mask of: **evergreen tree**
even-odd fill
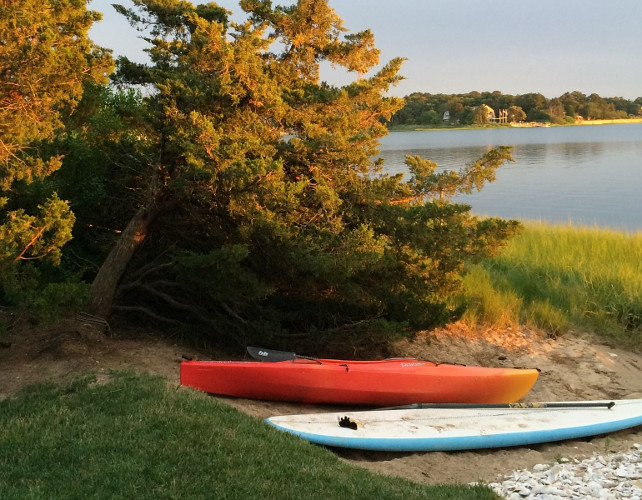
[[[72,112],[82,94],[84,82],[105,81],[112,68],[111,56],[88,40],[87,33],[93,22],[101,18],[99,13],[86,10],[86,0],[3,0],[0,12],[0,273],[0,300],[19,291],[19,274],[25,270],[19,265],[28,262],[47,260],[56,264],[60,258],[60,248],[70,239],[74,218],[68,204],[44,185],[32,186],[33,181],[40,181],[60,168],[62,153],[45,146],[62,127],[62,118]]]
[[[386,133],[385,122],[403,105],[401,100],[384,96],[397,81],[402,59],[394,59],[376,70],[379,55],[371,32],[347,33],[340,19],[324,0],[301,0],[290,6],[273,6],[269,0],[242,0],[240,5],[249,17],[247,23],[231,23],[227,12],[214,4],[195,6],[180,0],[134,0],[135,9],[116,8],[137,27],[148,27],[150,66],[119,60],[118,83],[144,85],[150,92],[143,105],[146,115],[138,124],[138,150],[127,167],[140,192],[136,207],[92,284],[93,311],[104,316],[112,310],[141,314],[162,323],[202,324],[213,336],[247,342],[247,336],[275,332],[339,331],[378,319],[427,327],[450,317],[444,298],[456,288],[464,260],[491,253],[516,229],[516,223],[492,219],[480,221],[469,214],[470,207],[449,202],[452,195],[479,187],[493,178],[495,169],[510,156],[508,149],[495,150],[463,171],[437,174],[433,163],[419,158],[408,158],[412,179],[385,175],[377,155],[378,140]],[[331,86],[320,79],[320,66],[324,61],[352,72],[355,81],[343,87]]]

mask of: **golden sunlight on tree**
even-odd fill
[[[111,56],[104,50],[94,45],[87,35],[90,26],[101,17],[99,13],[86,10],[86,0],[0,0],[0,267],[8,262],[15,263],[29,259],[48,257],[58,261],[60,247],[71,238],[71,229],[74,219],[67,203],[61,200],[53,193],[45,194],[49,198],[36,209],[38,213],[31,215],[20,206],[26,196],[24,186],[48,176],[60,167],[62,154],[43,147],[44,142],[53,139],[56,132],[62,129],[62,117],[69,114],[80,100],[85,82],[105,82],[113,67]],[[29,206],[39,205],[39,200],[30,200]]]

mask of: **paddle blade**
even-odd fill
[[[297,358],[297,355],[293,352],[288,352],[247,346],[247,350],[248,354],[253,358],[257,360],[265,361],[270,362],[278,362],[282,361],[293,360]]]

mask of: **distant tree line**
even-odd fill
[[[409,125],[459,125],[482,124],[491,121],[487,113],[483,111],[485,106],[492,108],[498,116],[500,110],[506,110],[508,114],[508,122],[530,121],[547,122],[557,124],[574,123],[578,120],[611,119],[618,119],[642,116],[642,96],[633,101],[618,97],[602,97],[594,93],[588,96],[578,91],[568,92],[558,97],[549,99],[539,93],[530,93],[519,95],[503,94],[499,91],[487,92],[478,92],[474,91],[466,94],[444,94],[414,93],[405,97],[405,105],[391,119],[390,126]]]

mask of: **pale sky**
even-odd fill
[[[369,29],[375,34],[375,44],[381,51],[381,64],[395,57],[407,58],[400,73],[406,78],[391,93],[400,97],[415,92],[456,94],[474,91],[497,91],[515,95],[538,91],[550,99],[575,90],[588,94],[596,93],[604,97],[623,97],[632,100],[642,95],[642,0],[329,0],[331,5],[351,32]],[[144,61],[144,42],[136,38],[138,34],[111,6],[112,2],[130,6],[129,0],[93,0],[88,7],[104,13],[104,20],[92,29],[91,36],[95,42],[133,60]],[[243,14],[235,0],[223,0],[216,3],[238,15]],[[323,74],[330,83],[345,83],[341,78]],[[288,4],[292,2],[275,0],[273,4]],[[208,3],[197,0],[193,4]]]

